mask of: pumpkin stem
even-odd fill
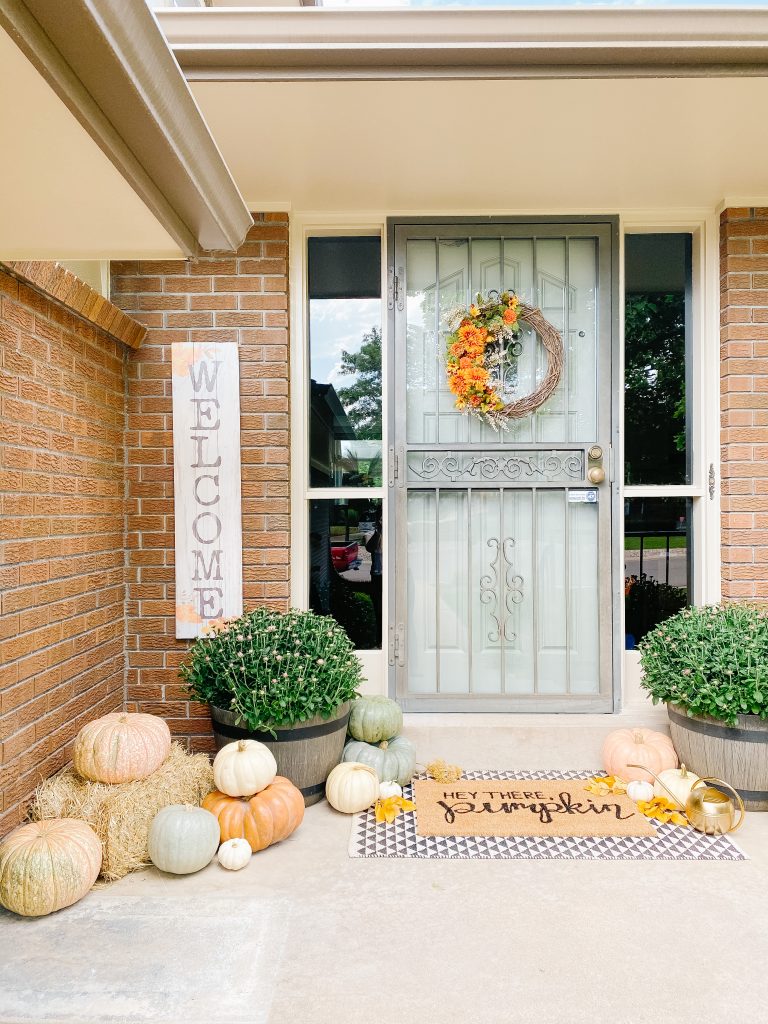
[[[643,736],[641,732],[635,730],[633,737],[635,744],[643,744],[644,742]]]
[[[688,772],[684,763],[681,763],[680,770],[680,778],[687,778],[688,774]]]
[[[244,752],[247,748],[247,744],[245,740],[239,740],[238,743],[238,751],[240,752]]]
[[[379,748],[385,751],[388,747],[388,742],[389,741],[385,740],[379,744]]]

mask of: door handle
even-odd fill
[[[603,464],[603,459],[604,455],[603,448],[597,444],[593,444],[587,451],[587,458],[588,466],[586,474],[587,480],[590,484],[597,485],[602,484],[606,478],[606,473]]]

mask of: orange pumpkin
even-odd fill
[[[232,797],[215,790],[205,797],[202,806],[216,816],[219,822],[222,843],[234,838],[245,838],[249,843],[253,852],[258,852],[284,839],[295,831],[303,820],[305,806],[303,797],[299,789],[286,778],[277,776],[271,784],[252,797]]]
[[[665,734],[645,728],[615,730],[609,735],[604,743],[602,755],[603,764],[607,774],[617,776],[626,782],[633,781],[653,781],[652,775],[641,768],[647,768],[657,774],[664,770],[677,767],[678,759],[670,738]],[[631,764],[643,766],[639,769],[627,767]]]
[[[116,784],[142,780],[156,771],[167,759],[171,746],[171,735],[167,723],[157,716],[141,713],[116,712],[105,715],[83,726],[75,740],[73,752],[74,768],[78,775],[89,781]]]

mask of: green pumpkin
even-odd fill
[[[410,782],[414,773],[416,756],[414,744],[404,736],[398,736],[391,740],[385,740],[378,744],[372,744],[352,739],[347,742],[344,748],[342,760],[345,762],[352,761],[368,765],[376,771],[380,782],[395,781],[402,786]]]
[[[348,732],[354,739],[372,744],[391,739],[400,733],[403,723],[402,709],[395,701],[383,696],[365,696],[357,699],[352,706],[348,727]]]

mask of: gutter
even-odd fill
[[[233,251],[240,245],[253,221],[204,119],[152,13],[142,0],[0,0],[0,23],[187,256],[211,249]]]
[[[158,12],[158,22],[189,81],[400,80],[404,79],[673,77],[768,76],[768,9],[725,7],[721,9],[538,8],[516,9],[416,9],[248,8],[166,9]]]

